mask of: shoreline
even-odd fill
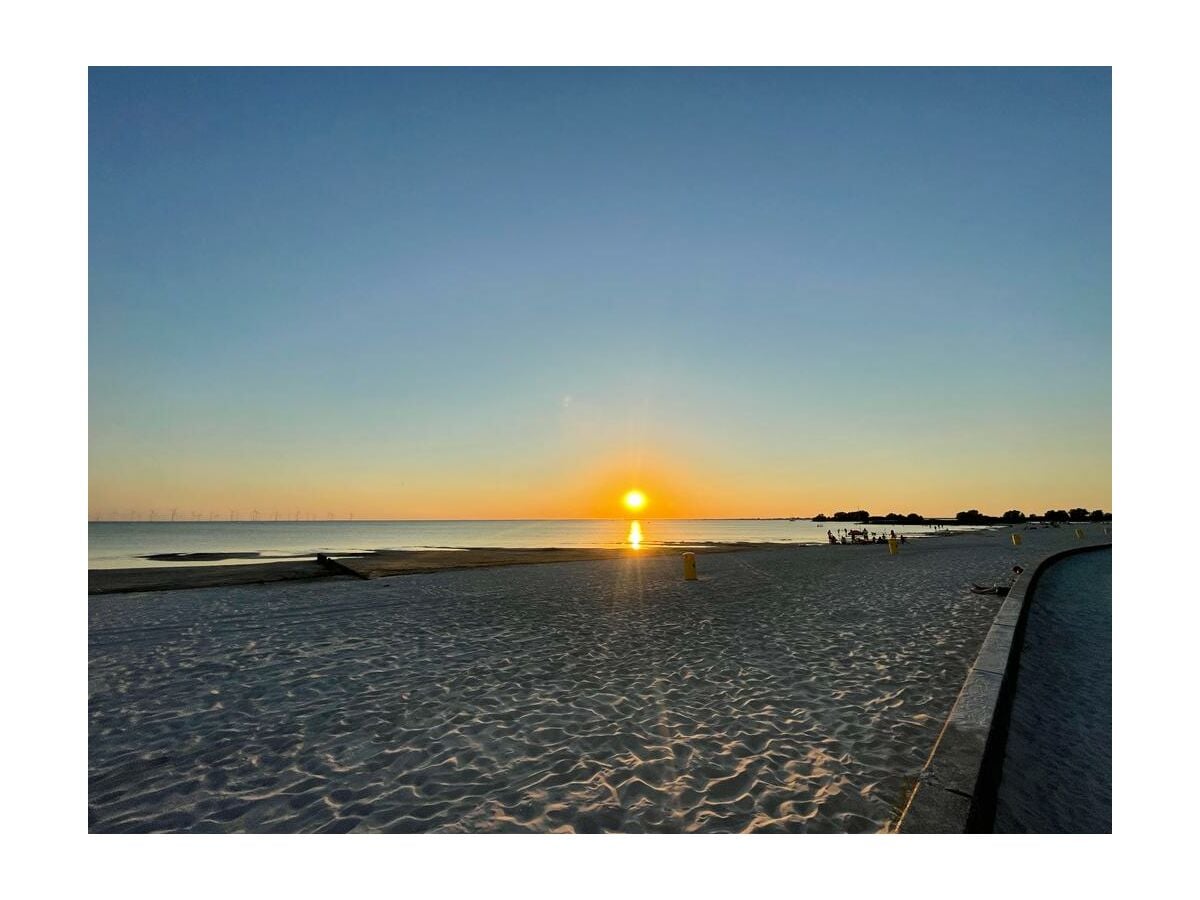
[[[476,548],[429,550],[379,550],[342,554],[327,554],[323,563],[320,558],[246,564],[169,567],[141,567],[88,570],[88,594],[95,595],[264,584],[285,581],[343,580],[353,578],[368,580],[403,575],[426,574],[448,570],[546,564],[587,560],[669,556],[679,554],[685,549],[698,554],[726,553],[749,549],[794,548],[814,545],[742,542],[738,543],[703,543],[647,546],[639,548]],[[246,558],[240,554],[226,554],[228,558]],[[204,554],[208,559],[219,558],[220,554]]]
[[[238,564],[179,566],[152,566],[88,570],[88,596],[266,584],[287,581],[343,580],[356,577],[363,580],[464,569],[533,565],[589,560],[672,556],[687,551],[699,554],[729,553],[750,550],[791,550],[826,546],[879,548],[880,544],[864,543],[841,544],[785,542],[667,542],[639,547],[601,548],[510,548],[488,547],[417,550],[376,550],[273,558],[263,557],[261,562],[243,562],[255,556],[242,552],[190,554],[155,554],[147,559],[238,560]],[[974,533],[951,530],[912,538],[916,541]]]

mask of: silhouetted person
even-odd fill
[[[993,594],[1002,597],[1006,596],[1023,570],[1020,565],[1014,565],[1008,578],[1006,583],[998,583],[990,587],[987,587],[972,583],[972,593],[979,594]]]

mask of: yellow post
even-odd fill
[[[1021,546],[1022,540],[1022,535],[1013,533],[1011,536],[1012,545],[1016,546]]]
[[[1075,535],[1077,539],[1083,539],[1085,536],[1084,530],[1081,528],[1075,528]]]
[[[691,552],[686,552],[682,554],[685,580],[697,580],[696,564],[695,559],[695,554]]]
[[[898,555],[900,543],[898,539],[891,538],[888,540],[889,552],[890,555]]]

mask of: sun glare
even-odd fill
[[[639,490],[630,490],[623,496],[623,503],[628,510],[633,511],[637,511],[641,509],[646,505],[647,499],[644,493]]]
[[[639,521],[635,520],[631,522],[630,529],[627,539],[633,550],[639,549],[642,541],[642,529]]]

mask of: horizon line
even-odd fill
[[[757,516],[655,516],[633,515],[578,517],[527,517],[505,518],[480,517],[456,518],[428,518],[424,517],[404,518],[263,518],[255,519],[222,517],[193,519],[183,518],[172,520],[168,518],[87,518],[87,524],[120,523],[168,524],[207,524],[226,523],[277,524],[364,522],[369,523],[396,522],[566,522],[589,521],[627,521],[633,519],[649,521],[800,521],[813,521],[817,515],[825,515],[830,522],[835,514]],[[957,514],[888,513],[880,514],[868,512],[868,518],[883,518],[890,515],[917,515],[923,519],[955,519]],[[1053,507],[1041,512],[1021,513],[1027,516],[1040,516]],[[979,515],[998,518],[1001,514],[991,514],[980,511]],[[1113,511],[1095,507],[1107,515]],[[1071,507],[1078,510],[1085,507]],[[1088,508],[1089,514],[1095,509]]]

